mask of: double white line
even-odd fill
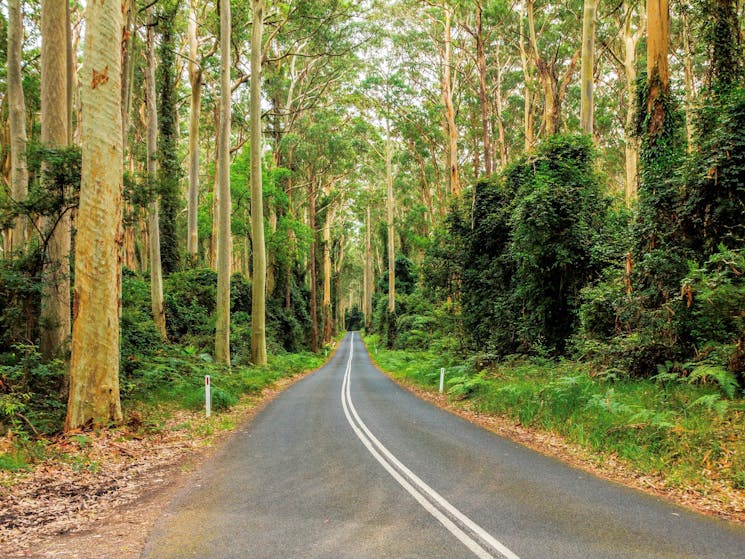
[[[341,395],[342,406],[348,422],[357,436],[372,455],[401,486],[424,508],[478,557],[484,559],[493,559],[500,557],[507,559],[519,559],[519,557],[455,507],[404,465],[375,437],[358,415],[352,400],[350,390],[354,334],[351,334],[349,343],[350,349],[342,386]]]

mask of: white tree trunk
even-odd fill
[[[26,113],[25,100],[22,87],[21,67],[23,35],[24,31],[21,0],[9,0],[8,7],[9,18],[8,25],[7,78],[7,89],[9,112],[10,150],[11,168],[11,194],[14,202],[22,202],[27,198],[29,176],[27,167],[26,150],[27,139],[26,126]],[[9,253],[15,250],[23,250],[27,241],[28,219],[24,216],[19,216],[15,222],[11,237],[10,246],[6,247]]]
[[[261,154],[262,147],[261,108],[261,80],[263,19],[265,12],[266,0],[252,0],[253,20],[252,24],[251,47],[250,119],[251,125],[251,222],[253,249],[251,354],[251,362],[260,365],[266,364],[267,360],[265,326],[266,287],[266,251],[264,231],[262,174]]]
[[[582,40],[581,71],[581,110],[580,119],[582,129],[589,135],[593,136],[594,121],[593,117],[594,109],[593,91],[594,83],[594,59],[595,27],[597,0],[584,0],[584,6]]]
[[[189,55],[188,71],[191,90],[190,101],[189,146],[189,182],[187,212],[187,249],[191,265],[195,265],[198,259],[198,204],[199,182],[199,166],[200,162],[199,141],[202,83],[202,72],[197,59],[199,45],[197,31],[197,21],[199,0],[191,0],[188,25]]]
[[[157,137],[158,129],[155,80],[155,36],[154,23],[152,19],[147,31],[147,65],[146,88],[147,123],[146,151],[147,155],[147,176],[153,199],[150,204],[148,217],[151,303],[152,316],[156,325],[164,340],[167,336],[163,290],[159,219],[159,201],[154,189],[157,179]]]
[[[230,366],[230,286],[231,264],[231,207],[229,159],[231,120],[231,89],[230,76],[231,58],[230,45],[231,23],[230,0],[220,0],[220,38],[221,72],[220,111],[218,167],[219,213],[217,252],[217,267],[218,279],[217,292],[215,353],[217,362]]]
[[[88,3],[84,55],[83,84],[82,174],[76,243],[75,298],[70,371],[70,390],[65,427],[67,431],[87,425],[104,426],[122,419],[119,391],[119,312],[121,286],[122,152],[121,77],[121,55],[122,23],[121,0],[97,0]]]

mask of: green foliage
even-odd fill
[[[396,378],[406,379],[430,390],[437,390],[440,367],[445,365],[451,399],[468,401],[472,408],[483,412],[501,414],[528,426],[557,433],[599,455],[620,457],[640,470],[664,475],[670,485],[709,484],[715,478],[736,487],[742,487],[742,473],[745,462],[740,456],[745,449],[744,401],[734,398],[732,375],[723,369],[709,366],[694,366],[688,378],[673,370],[681,366],[669,362],[658,379],[628,380],[612,374],[598,375],[586,364],[537,358],[512,357],[490,365],[477,373],[471,363],[456,366],[447,354],[427,352],[386,351],[372,337],[365,340],[376,361]]]
[[[40,355],[35,346],[18,344],[8,352],[0,354],[0,431],[4,431],[3,427],[11,427],[15,431],[31,430],[34,434],[55,432],[61,427],[65,409],[64,403],[60,401],[60,391],[64,375],[62,362],[58,361],[43,363]]]
[[[214,322],[213,315],[216,304],[216,296],[217,274],[213,270],[205,268],[198,268],[171,274],[164,282],[164,297],[167,327],[169,339],[174,341],[183,340],[190,336],[203,339],[214,334]]]
[[[180,263],[179,243],[180,233],[177,228],[176,217],[182,206],[180,184],[180,178],[182,173],[178,153],[178,120],[177,105],[178,101],[176,56],[177,48],[177,37],[175,23],[179,3],[172,0],[158,3],[158,29],[160,36],[157,55],[158,60],[156,81],[158,92],[157,106],[158,116],[158,182],[160,198],[160,207],[159,218],[162,268],[164,277],[179,269]]]
[[[683,226],[692,250],[705,257],[714,253],[720,245],[730,248],[740,248],[745,238],[745,185],[742,178],[745,173],[745,87],[739,85],[714,94],[704,95],[702,105],[698,112],[696,126],[700,141],[688,164],[684,198],[681,211]]]
[[[351,308],[346,310],[344,321],[346,331],[354,331],[361,330],[364,325],[364,314],[362,313],[357,305],[356,305]]]
[[[10,351],[15,344],[31,343],[38,338],[38,319],[40,311],[42,256],[38,246],[34,246],[25,252],[11,259],[0,259],[0,353]]]

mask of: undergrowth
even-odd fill
[[[670,487],[704,486],[719,480],[736,489],[745,489],[745,401],[736,395],[732,374],[721,368],[706,366],[693,367],[684,375],[667,371],[672,365],[658,367],[658,374],[648,379],[627,379],[611,370],[599,374],[588,364],[571,361],[519,356],[511,357],[477,371],[476,360],[463,362],[441,353],[384,350],[374,335],[365,339],[378,364],[396,378],[409,381],[423,388],[434,391],[438,389],[440,367],[446,367],[446,390],[452,400],[468,400],[476,411],[507,416],[525,426],[554,432],[598,455],[600,460],[612,455],[620,458],[638,471],[662,475]]]
[[[243,396],[258,393],[282,378],[288,377],[319,367],[325,358],[321,355],[302,353],[271,355],[266,366],[247,366],[235,365],[230,368],[214,363],[209,354],[201,353],[192,346],[166,346],[146,357],[141,356],[121,378],[121,391],[125,424],[117,428],[122,438],[140,438],[173,428],[172,419],[181,409],[193,412],[200,418],[205,405],[204,376],[211,375],[211,408],[215,414],[211,422],[188,421],[177,428],[190,430],[196,438],[210,436],[213,431],[231,428],[231,424],[222,420],[218,414],[235,406]],[[50,459],[69,463],[75,468],[84,468],[92,471],[98,467],[96,463],[86,461],[84,453],[60,453],[55,447],[64,417],[64,408],[43,417],[48,423],[44,431],[31,432],[28,428],[28,418],[19,413],[18,406],[0,408],[0,415],[11,427],[8,435],[0,441],[0,471],[29,471],[34,465]],[[85,450],[87,435],[80,434],[71,436],[81,452]]]

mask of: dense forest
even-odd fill
[[[276,357],[305,351],[320,353],[345,329],[361,329],[383,348],[467,357],[468,377],[518,358],[582,363],[598,381],[652,381],[662,394],[672,382],[710,386],[697,404],[722,416],[745,388],[745,90],[743,55],[745,8],[740,0],[570,0],[374,0],[149,0],[5,0],[0,12],[0,435],[11,429],[28,437],[126,421],[126,403],[152,390],[198,404],[203,371],[264,364]],[[228,407],[249,381],[241,377],[217,391],[217,402]],[[463,379],[452,386],[463,394],[476,386]]]

